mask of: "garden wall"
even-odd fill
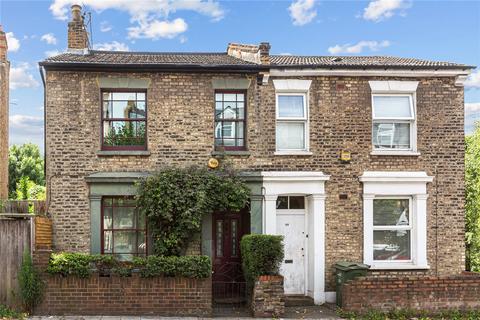
[[[163,315],[174,315],[207,316],[211,315],[212,307],[211,279],[169,278],[158,277],[154,278],[141,278],[138,274],[134,274],[130,277],[113,276],[109,277],[101,277],[97,272],[86,278],[80,278],[73,276],[63,277],[59,275],[45,275],[46,286],[43,302],[35,308],[35,315]]]
[[[372,309],[384,311],[400,310],[401,309],[420,310],[433,313],[450,310],[468,310],[480,308],[480,274],[469,273],[465,273],[457,275],[437,277],[431,276],[396,278],[381,278],[363,277],[350,281],[343,285],[342,292],[343,297],[342,304],[342,308],[346,311],[364,313]]]

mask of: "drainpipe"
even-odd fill
[[[39,71],[41,78],[44,90],[43,97],[43,101],[44,107],[43,105],[44,117],[44,131],[43,135],[44,149],[44,169],[43,167],[44,173],[45,183],[47,187],[47,182],[46,177],[47,179],[46,169],[47,165],[46,150],[46,101],[46,86],[45,73],[45,69],[41,66],[39,66]],[[48,189],[46,191],[48,195],[47,199],[46,200],[46,207],[45,212],[48,216],[49,199],[50,195],[50,193]]]

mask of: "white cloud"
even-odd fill
[[[129,38],[137,39],[140,38],[146,38],[155,39],[164,38],[171,39],[184,32],[189,28],[187,24],[182,18],[178,18],[172,21],[163,21],[155,20],[147,22],[140,22],[138,27],[134,27],[128,28],[129,33],[128,34]]]
[[[17,144],[22,144],[27,142],[31,142],[37,144],[42,148],[43,144],[44,122],[43,117],[39,116],[35,116],[18,114],[14,114],[9,116],[9,135],[10,145]]]
[[[337,45],[328,48],[328,52],[333,55],[344,54],[357,54],[361,53],[364,49],[368,48],[371,51],[377,51],[382,48],[390,46],[390,42],[386,40],[381,42],[375,41],[361,41],[356,44],[351,44]]]
[[[111,41],[113,42],[106,43],[102,43],[94,44],[94,49],[96,50],[115,51],[128,51],[130,50],[128,46],[124,43],[121,43],[117,41]]]
[[[295,0],[289,7],[288,9],[294,25],[301,26],[309,23],[316,17],[317,13],[315,9],[315,0]]]
[[[472,72],[472,73],[467,79],[465,82],[465,87],[468,88],[476,88],[480,89],[480,71],[475,71],[477,72]]]
[[[6,32],[6,36],[8,47],[8,51],[11,52],[15,52],[19,50],[20,46],[20,41],[16,38],[15,37],[13,32],[8,32],[7,34]]]
[[[18,88],[34,88],[39,86],[39,83],[33,76],[30,72],[31,68],[28,63],[22,63],[10,69],[10,89],[14,90]]]
[[[475,123],[476,123],[480,122],[480,102],[475,102],[477,103],[465,103],[465,130],[467,134],[473,132],[475,127]]]
[[[199,13],[209,17],[214,21],[221,20],[224,16],[224,10],[220,7],[219,3],[213,0],[156,0],[144,1],[122,0],[82,0],[81,3],[85,6],[97,11],[101,11],[111,9],[127,12],[130,16],[130,21],[133,25],[128,29],[130,38],[150,38],[157,39],[162,37],[167,38],[172,38],[187,29],[187,25],[183,19],[177,19],[173,20],[169,19],[169,15],[178,11],[191,11]],[[78,2],[78,0],[54,0],[50,7],[50,9],[55,18],[63,20],[68,19],[69,7],[73,4]]]
[[[364,19],[376,22],[384,20],[394,16],[397,11],[400,11],[400,14],[403,15],[405,9],[410,8],[411,4],[409,0],[372,0],[364,10],[363,15]]]
[[[53,33],[49,33],[41,36],[41,41],[43,41],[47,43],[48,44],[54,45],[57,44],[57,40]]]
[[[59,50],[47,50],[49,51],[45,51],[45,55],[47,58],[50,57],[58,55],[61,53]]]
[[[103,32],[107,32],[112,30],[112,26],[110,25],[108,21],[102,21],[100,25],[100,31]]]

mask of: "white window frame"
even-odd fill
[[[428,269],[427,254],[427,196],[426,184],[432,181],[433,177],[429,176],[424,172],[376,172],[366,171],[359,179],[363,184],[363,210],[364,232],[364,244],[363,249],[364,263],[370,265],[372,269],[376,270],[415,269]],[[373,226],[373,201],[376,199],[390,199],[410,199],[409,217],[411,228],[410,236],[411,238],[411,260],[374,260],[373,255],[373,233],[377,226]],[[385,227],[380,227],[381,230],[385,230]]]
[[[417,119],[416,96],[416,90],[418,85],[418,81],[369,81],[370,87],[372,92],[371,96],[372,116],[372,132],[371,136],[372,150],[371,155],[396,155],[417,156],[421,154],[417,151]],[[375,123],[410,123],[410,144],[409,148],[376,148],[373,142],[373,131]],[[374,96],[409,96],[411,117],[375,117]]]
[[[289,92],[277,92],[276,95],[276,121],[275,132],[277,132],[277,125],[280,123],[300,123],[304,124],[304,148],[298,149],[280,149],[276,143],[276,149],[277,153],[295,153],[300,152],[300,153],[309,151],[309,127],[308,98],[307,93]],[[301,96],[303,101],[303,117],[281,117],[279,107],[279,96]]]
[[[415,248],[414,241],[414,221],[415,221],[414,217],[413,198],[410,196],[380,196],[376,196],[372,201],[379,200],[390,200],[409,200],[409,226],[400,226],[394,225],[386,226],[375,226],[372,222],[372,239],[374,231],[410,231],[410,260],[377,260],[373,259],[374,264],[392,263],[397,264],[400,262],[405,263],[413,263],[414,252]],[[373,241],[371,249],[373,254],[374,249]],[[372,210],[372,218],[374,214]]]

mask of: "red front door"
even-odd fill
[[[213,215],[212,223],[213,235],[213,274],[212,278],[213,284],[213,294],[216,302],[232,302],[236,303],[244,299],[245,293],[245,281],[241,266],[240,241],[243,235],[248,234],[250,229],[250,222],[248,208],[237,212],[217,213]]]

